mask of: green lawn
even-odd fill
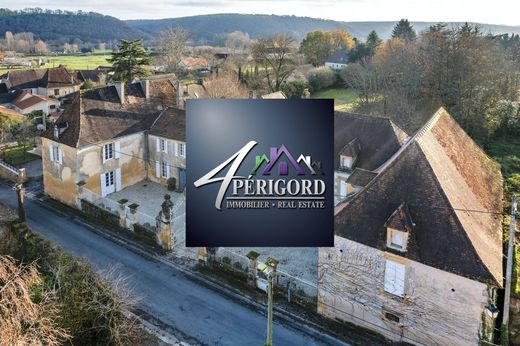
[[[26,146],[20,146],[8,148],[4,150],[0,153],[2,160],[14,166],[20,165],[40,158],[40,157],[27,152],[27,151],[32,149],[31,145]]]
[[[107,66],[111,65],[107,60],[111,56],[109,52],[103,54],[87,55],[67,55],[53,56],[47,57],[49,62],[41,68],[46,68],[57,67],[61,64],[66,66],[69,70],[86,69],[94,69],[100,65]],[[0,74],[3,74],[9,71],[11,69],[1,68],[0,66]],[[39,58],[37,57],[29,57],[36,60]]]
[[[348,110],[354,101],[358,98],[359,94],[357,90],[353,89],[341,88],[328,88],[311,94],[311,97],[316,99],[321,98],[330,98],[334,99],[335,109],[344,110]]]

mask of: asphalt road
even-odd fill
[[[25,203],[28,223],[33,230],[72,253],[85,258],[94,265],[97,270],[103,270],[115,265],[123,274],[128,276],[134,292],[139,299],[138,308],[172,328],[178,337],[192,343],[208,345],[264,345],[266,330],[266,316],[192,280],[179,270],[160,262],[145,258],[93,232],[80,223],[45,208],[28,198]],[[275,320],[273,334],[273,345],[332,345],[330,339],[320,340],[288,325]],[[16,209],[16,195],[7,184],[0,184],[0,201]]]

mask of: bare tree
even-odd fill
[[[251,40],[248,33],[244,33],[239,31],[235,31],[225,35],[225,46],[234,52],[238,51],[242,51],[248,48],[251,42]]]
[[[188,31],[184,29],[180,28],[173,28],[173,27],[163,31],[161,31],[158,36],[157,45],[159,49],[162,53],[165,59],[166,63],[166,67],[169,72],[176,72],[177,70],[178,64],[186,52],[188,40],[190,35]]]
[[[229,73],[230,74],[221,74],[220,73],[218,77],[214,77],[209,80],[205,82],[205,88],[208,98],[216,99],[221,98],[248,98],[248,92],[246,88],[241,84],[237,77]]]
[[[49,50],[46,43],[44,41],[40,40],[38,41],[37,41],[34,48],[36,53],[40,55],[45,55],[49,53]]]
[[[294,56],[296,49],[293,38],[285,34],[278,34],[265,39],[261,38],[252,44],[252,55],[258,65],[262,67],[262,72],[266,80],[268,87],[271,92],[279,91],[283,82],[285,82],[290,75],[295,69],[296,66]]]
[[[6,47],[8,51],[12,51],[15,50],[14,37],[11,31],[6,31],[5,35],[6,43]]]

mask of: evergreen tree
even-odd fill
[[[416,33],[412,26],[407,19],[401,19],[394,27],[392,33],[392,38],[399,38],[408,41],[415,41],[416,37]]]
[[[366,44],[373,49],[374,49],[379,46],[382,42],[381,38],[380,38],[375,30],[372,30],[367,37]]]
[[[148,53],[142,46],[142,40],[135,40],[131,41],[125,40],[121,40],[117,51],[112,53],[112,57],[108,61],[113,64],[112,70],[114,73],[111,80],[118,81],[123,81],[130,82],[135,78],[146,76],[149,71],[144,67],[152,63]]]

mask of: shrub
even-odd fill
[[[169,191],[175,191],[176,189],[176,178],[174,177],[170,177],[167,181],[167,187]]]
[[[306,83],[303,81],[299,80],[295,80],[295,81],[288,82],[282,85],[282,91],[288,99],[297,99],[301,98],[303,93],[304,89],[308,87]]]
[[[323,67],[318,67],[313,69],[308,72],[307,77],[309,85],[313,92],[315,92],[325,88],[333,86],[337,82],[337,78],[336,74],[333,70],[325,66],[321,66]]]

